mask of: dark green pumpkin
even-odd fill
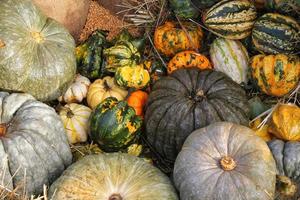
[[[199,12],[195,6],[193,5],[192,0],[169,0],[171,6],[175,14],[179,17],[184,19],[193,18],[197,17],[199,14]]]
[[[255,22],[252,33],[252,39],[255,46],[260,52],[270,54],[276,54],[280,53],[287,54],[294,54],[300,51],[300,27],[296,20],[290,17],[282,15],[275,13],[267,13],[262,16]]]
[[[109,152],[113,151],[117,151],[122,149],[128,146],[139,136],[141,129],[142,123],[142,119],[136,115],[134,109],[128,105],[126,101],[118,101],[115,97],[110,97],[101,102],[95,110],[91,115],[90,120],[90,134],[93,141],[97,142],[101,149]]]
[[[249,107],[245,93],[242,88],[223,73],[209,70],[202,71],[196,68],[183,68],[173,72],[170,76],[164,77],[159,80],[154,84],[147,103],[145,116],[145,120],[147,139],[153,148],[165,159],[173,163],[187,136],[194,130],[218,121],[227,121],[241,124],[248,125],[248,119]]]

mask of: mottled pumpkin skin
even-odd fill
[[[162,25],[156,28],[154,35],[154,44],[157,50],[164,55],[170,57],[181,51],[188,50],[196,50],[200,48],[203,35],[202,29],[194,23],[190,22],[182,22],[184,29],[179,24],[175,22],[168,21]]]
[[[76,61],[74,53],[75,47],[75,43],[73,38],[65,28],[57,22],[47,17],[40,11],[33,4],[30,0],[7,0],[1,2],[0,7],[0,89],[5,90],[20,91],[29,93],[39,100],[44,101],[54,100],[61,96],[72,82],[76,72]]]
[[[248,125],[248,118],[249,106],[243,89],[223,73],[210,70],[206,70],[202,71],[197,68],[182,68],[175,71],[170,75],[159,80],[154,84],[147,103],[145,117],[145,123],[147,139],[152,146],[164,159],[173,163],[178,153],[181,149],[183,143],[187,136],[194,130],[218,121],[228,121]]]
[[[90,131],[91,139],[99,144],[100,148],[106,151],[117,151],[121,149],[125,148],[133,142],[139,135],[141,131],[142,119],[138,116],[136,114],[134,109],[128,105],[126,101],[119,101],[113,97],[109,97],[100,103],[92,114],[90,118]]]
[[[184,19],[194,18],[198,16],[199,15],[199,11],[197,9],[193,4],[192,0],[169,0],[171,6],[176,16],[177,16]]]
[[[265,200],[274,199],[276,178],[276,165],[272,155],[267,145],[263,140],[256,136],[252,130],[244,126],[226,122],[219,122],[194,131],[186,140],[181,151],[176,160],[174,170],[174,180],[176,188],[179,189],[181,200],[197,200],[201,199],[222,200]],[[235,166],[230,163],[222,163],[223,157],[229,157],[233,159]]]
[[[180,68],[185,68],[196,67],[203,70],[204,69],[212,69],[212,66],[208,58],[201,54],[194,51],[183,51],[178,53],[169,61],[168,66],[168,72],[169,74],[176,70]]]
[[[148,99],[148,94],[145,92],[141,90],[137,90],[137,91],[132,92],[129,96],[127,100],[129,106],[133,107],[135,109],[136,115],[143,117],[144,115],[144,108]]]
[[[269,132],[270,132],[278,138],[281,139],[289,141],[300,141],[300,108],[297,106],[293,104],[280,104],[274,111],[272,114],[270,123],[269,128]]]
[[[156,168],[142,159],[137,157],[119,153],[103,154],[87,156],[77,162],[67,169],[64,173],[51,187],[49,191],[49,197],[53,200],[123,200],[178,200],[177,194],[168,177],[161,172]]]
[[[9,94],[5,92],[0,92],[0,127],[5,128],[6,132],[0,129],[0,163],[1,185],[11,190],[20,185],[20,188],[15,191],[21,194],[25,191],[29,196],[34,194],[37,195],[42,193],[44,184],[49,185],[56,180],[72,161],[72,154],[67,139],[63,124],[60,118],[56,113],[54,109],[45,104],[34,99],[31,95],[23,93],[15,93]],[[26,180],[26,185],[23,184]]]
[[[288,93],[297,86],[300,79],[300,60],[298,56],[290,56],[282,54],[272,55],[261,55],[263,54],[254,56],[251,60],[251,64],[252,76],[261,90],[265,93],[269,95],[278,96],[282,96]]]

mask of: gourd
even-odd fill
[[[174,22],[170,21],[166,21],[163,25],[158,26],[155,30],[154,37],[154,44],[157,50],[164,55],[168,57],[172,57],[177,53],[181,51],[188,50],[196,50],[200,48],[203,35],[202,29],[194,23],[190,22],[181,22],[181,24]]]
[[[128,91],[121,88],[115,83],[115,79],[112,77],[107,76],[102,79],[98,79],[96,80],[90,85],[87,96],[87,102],[89,106],[93,109],[95,109],[98,104],[102,102],[105,98],[110,97],[114,97],[118,99],[118,100],[122,100],[127,96],[128,92]]]
[[[192,0],[169,0],[171,6],[176,16],[177,16],[181,18],[186,19],[198,17],[199,13],[197,9],[193,4]]]
[[[282,96],[288,93],[296,87],[300,79],[300,60],[298,56],[286,55],[282,54],[272,55],[264,55],[260,54],[255,56],[251,59],[251,64],[252,76],[254,80],[262,91],[268,95],[277,96]]]
[[[85,97],[86,99],[88,88],[91,83],[89,79],[79,74],[77,74],[74,81],[73,82],[62,96],[58,98],[59,101],[63,101],[67,103],[78,103],[82,102]]]
[[[223,73],[210,70],[200,70],[197,68],[182,68],[175,71],[170,75],[159,80],[152,87],[146,107],[145,119],[146,137],[148,142],[159,155],[167,162],[173,163],[178,153],[181,149],[183,143],[190,133],[196,129],[203,127],[218,121],[228,121],[241,124],[248,125],[249,105],[244,90],[238,84],[233,81]]]
[[[137,90],[137,91],[132,92],[127,99],[127,101],[128,105],[135,109],[136,115],[143,117],[144,115],[144,108],[148,99],[148,94],[145,92],[141,90]]]
[[[275,195],[276,171],[276,165],[273,157],[267,145],[264,141],[254,134],[252,130],[244,126],[226,122],[219,122],[194,131],[186,140],[176,160],[174,168],[174,182],[177,189],[179,190],[181,199],[200,199],[231,200],[251,199],[261,200],[274,199]]]
[[[52,200],[67,200],[71,199],[76,200],[126,200],[135,200],[139,199],[148,200],[178,200],[176,192],[167,176],[165,175],[156,168],[142,159],[127,154],[115,153],[103,154],[86,156],[74,164],[64,172],[64,173],[50,188],[48,195]]]
[[[212,66],[208,58],[201,54],[194,51],[187,50],[189,51],[183,51],[178,53],[169,61],[168,66],[168,72],[169,74],[178,69],[181,68],[197,67],[200,69],[212,69]]]
[[[72,144],[80,142],[87,142],[88,132],[89,118],[92,111],[89,107],[82,105],[74,103],[70,103],[72,104],[67,104],[61,108],[60,109],[59,114],[61,118],[65,128],[69,143]]]
[[[271,140],[272,139],[272,135],[268,132],[269,125],[267,124],[264,125],[260,127],[257,127],[262,123],[262,119],[260,118],[257,119],[251,123],[250,122],[250,127],[254,132],[255,130],[255,134],[260,137],[265,141],[266,141],[266,142]]]
[[[72,37],[65,28],[57,22],[47,17],[29,0],[9,0],[1,2],[0,7],[0,87],[2,90],[19,91],[29,93],[39,100],[44,101],[56,100],[68,87],[73,80],[76,72],[76,63],[74,53],[75,45]]]
[[[151,79],[150,82],[151,85],[158,80],[163,77],[167,75],[167,68],[161,61],[157,60],[151,61],[152,60],[147,60],[144,62],[144,66],[148,71]]]
[[[226,74],[239,84],[248,82],[249,60],[248,52],[241,42],[234,40],[225,39],[221,38],[216,38],[213,42],[210,47],[210,56],[215,70],[220,71]]]
[[[8,189],[20,194],[26,192],[28,196],[40,194],[43,190],[43,184],[48,185],[55,181],[72,161],[72,155],[68,143],[64,128],[60,118],[56,113],[54,109],[43,103],[37,100],[31,95],[23,93],[15,93],[9,94],[5,92],[0,92],[0,163],[1,185]],[[24,186],[24,180],[26,184]]]

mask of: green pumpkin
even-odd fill
[[[144,62],[145,67],[148,71],[150,75],[151,81],[150,79],[150,84],[152,85],[158,80],[163,77],[167,75],[167,68],[161,61],[157,60],[153,61],[148,61]]]
[[[171,6],[175,14],[179,17],[185,19],[198,17],[199,13],[197,9],[193,4],[191,0],[169,0]]]
[[[254,97],[249,100],[248,100],[250,107],[250,118],[253,119],[255,118],[270,108],[271,107],[267,105],[262,102],[261,99],[257,96],[255,97]]]
[[[102,77],[104,74],[105,69],[103,57],[103,48],[108,45],[107,44],[106,40],[107,32],[99,30],[96,30],[87,40],[76,48],[76,54],[77,66],[79,73],[91,79]]]
[[[95,110],[91,115],[90,120],[90,134],[93,141],[97,142],[101,149],[109,152],[114,151],[118,151],[128,146],[137,139],[141,131],[142,121],[140,117],[136,115],[134,109],[128,105],[126,101],[118,101],[115,97],[110,97],[101,102]]]

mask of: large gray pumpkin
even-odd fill
[[[74,52],[75,48],[74,40],[65,28],[57,22],[43,15],[30,0],[5,0],[0,2],[0,88],[5,90],[20,91],[32,94],[36,98],[43,101],[52,100],[58,98],[73,79],[76,71],[76,64]]]
[[[195,131],[186,140],[175,162],[174,175],[175,185],[180,192],[181,200],[269,200],[274,199],[276,175],[276,166],[272,155],[266,143],[260,138],[250,129],[246,127],[227,122],[219,122]]]
[[[20,187],[21,193],[25,183],[28,194],[37,194],[43,191],[43,184],[49,185],[57,178],[72,161],[72,155],[68,144],[63,125],[59,117],[56,113],[54,109],[43,103],[36,100],[29,94],[24,94],[14,93],[10,95],[4,92],[0,92],[0,167],[0,174],[1,180],[0,184],[6,186],[10,189]]]

